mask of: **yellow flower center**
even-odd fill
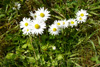
[[[40,13],[40,16],[43,17],[46,15],[44,13]]]
[[[25,26],[28,26],[28,23],[26,21]]]
[[[82,20],[81,16],[79,19],[80,20]]]
[[[71,20],[71,24],[74,24],[73,20],[72,22]]]
[[[34,15],[35,18],[38,16]]]
[[[83,17],[85,15],[82,13],[79,15]]]
[[[65,23],[66,22],[63,22],[63,26]]]
[[[38,29],[40,28],[40,25],[39,24],[35,24],[35,28]]]
[[[30,29],[27,29],[27,33],[29,30]]]
[[[58,25],[60,25],[59,21],[57,24]]]
[[[57,29],[55,28],[53,28],[53,31],[57,31]]]

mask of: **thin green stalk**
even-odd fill
[[[29,42],[32,46],[35,57],[36,57],[36,55],[34,47],[32,44],[32,39],[31,35],[29,35],[29,39],[30,41]],[[36,58],[35,61],[37,62]]]

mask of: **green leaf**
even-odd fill
[[[63,56],[64,55],[61,54],[57,55],[57,59],[60,60],[64,59],[63,58]]]
[[[100,9],[100,6],[96,6],[98,7],[93,7],[89,10],[93,10]]]
[[[35,63],[35,61],[34,57],[28,57],[28,62],[31,63]]]
[[[37,56],[36,55],[35,59],[38,60],[40,59],[40,55],[38,53]]]
[[[5,14],[0,14],[0,18],[2,18],[6,16]]]
[[[33,46],[31,44],[27,44],[29,49],[32,50],[33,50]]]
[[[100,63],[99,58],[99,56],[96,56],[91,58],[92,61],[96,61],[97,64]]]
[[[11,59],[14,54],[12,53],[8,53],[5,58],[10,59]]]
[[[23,48],[27,48],[28,44],[25,44],[21,47]]]
[[[22,54],[20,58],[23,59],[25,59],[27,57],[23,55]]]
[[[98,38],[98,43],[100,46],[100,40],[99,36],[97,36]]]
[[[48,60],[47,66],[50,67],[50,62]]]
[[[77,63],[72,60],[70,61],[73,63],[78,67],[83,67],[81,66]]]

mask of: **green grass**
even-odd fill
[[[100,13],[100,1],[98,0],[31,0],[27,1],[23,0],[12,0],[14,1],[7,0],[3,0],[1,1],[0,2],[0,66],[3,67],[45,67],[68,67],[99,67],[100,59],[99,55],[100,55]],[[54,20],[59,20],[66,19],[75,18],[76,15],[75,15],[78,10],[83,9],[87,10],[87,11],[89,14],[88,18],[86,22],[78,25],[78,27],[65,29],[66,33],[60,33],[60,35],[58,36],[52,36],[47,34],[47,30],[43,33],[47,35],[44,35],[35,37],[27,36],[23,35],[21,30],[19,27],[19,23],[23,18],[24,17],[30,17],[29,15],[29,11],[34,11],[41,7],[49,8],[47,9],[50,11],[51,17],[46,21],[47,25],[51,25],[52,24]],[[21,9],[16,11],[12,10],[12,6],[13,7],[15,2],[20,2],[21,4]],[[57,48],[54,52],[51,48],[51,46],[55,45]],[[80,30],[76,32],[76,28]]]

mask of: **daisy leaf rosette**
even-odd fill
[[[44,21],[36,20],[32,20],[32,28],[31,26],[32,30],[32,32],[31,30],[32,34],[33,34],[40,35],[38,34],[42,35],[44,30],[45,28],[46,30],[46,23]]]
[[[20,22],[20,28],[24,28],[32,26],[31,25],[31,19],[29,18],[25,18],[24,16],[23,21]]]
[[[41,21],[46,21],[49,17],[50,19],[50,14],[49,13],[51,12],[46,9],[44,9],[44,7],[41,8],[36,11],[36,19],[37,19]]]

